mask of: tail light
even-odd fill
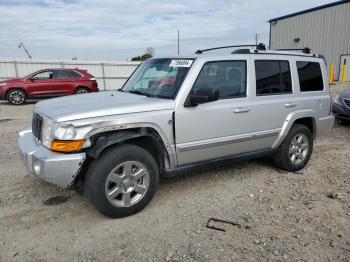
[[[96,81],[96,78],[94,77],[88,79],[91,81]]]

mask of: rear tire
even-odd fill
[[[117,218],[129,216],[138,212],[145,208],[152,199],[155,193],[159,183],[159,168],[157,163],[151,154],[143,148],[130,144],[116,146],[109,149],[105,152],[96,160],[92,162],[86,175],[85,190],[86,194],[89,198],[97,210],[106,216],[112,218]]]
[[[75,94],[83,94],[90,93],[90,90],[86,88],[82,87],[80,87],[75,90]]]
[[[288,134],[285,139],[274,154],[273,159],[274,165],[278,168],[290,172],[294,172],[303,169],[307,164],[311,156],[313,149],[313,137],[311,132],[309,128],[301,124],[294,124],[291,128]]]
[[[26,103],[27,96],[25,92],[22,90],[17,88],[15,89],[11,89],[7,94],[7,99],[10,104],[15,105],[22,105]]]

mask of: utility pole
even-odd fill
[[[26,48],[22,42],[21,42],[18,47],[19,48],[21,48],[22,47],[29,58],[30,59],[32,59],[32,56],[31,56]]]
[[[258,42],[259,34],[256,33],[255,36],[255,40],[257,46],[258,44]]]
[[[180,43],[179,40],[180,42],[179,37],[179,28],[178,30],[178,34],[177,41],[178,55],[180,54]]]

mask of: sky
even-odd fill
[[[255,34],[258,34],[259,41],[268,44],[269,34],[269,19],[325,4],[330,0],[283,0],[246,0],[242,1],[230,0],[130,0],[126,1],[118,0],[0,0],[0,58],[26,58],[26,54],[18,46],[22,41],[34,59],[71,59],[76,56],[79,60],[116,60],[121,61],[130,60],[132,56],[142,55],[147,47],[153,47],[156,56],[171,55],[177,55],[177,30],[180,30],[180,54],[185,56],[193,54],[196,50],[217,46],[255,43]]]

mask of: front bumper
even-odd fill
[[[337,118],[343,120],[350,120],[350,109],[347,109],[344,105],[336,104],[338,103],[333,103],[332,110],[332,114]]]
[[[41,145],[35,142],[31,129],[20,131],[18,139],[18,143],[22,158],[26,167],[30,173],[37,177],[39,177],[50,183],[54,184],[62,188],[69,188],[73,183],[85,159],[85,153],[67,154],[62,154],[53,152]]]

